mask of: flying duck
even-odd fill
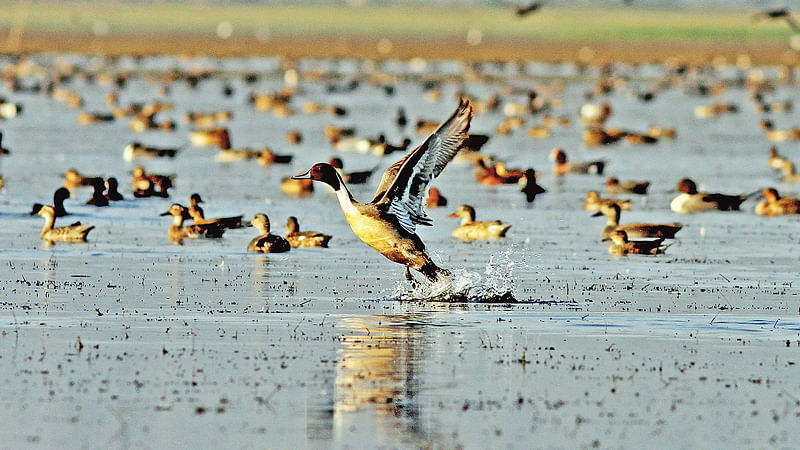
[[[295,216],[291,216],[287,219],[286,230],[287,232],[286,239],[293,248],[301,247],[314,248],[328,248],[328,243],[332,237],[331,235],[327,235],[316,231],[300,231],[299,223]]]
[[[56,218],[54,208],[48,205],[41,205],[37,210],[36,208],[29,214],[41,216],[45,218],[45,224],[40,234],[42,240],[51,242],[56,241],[77,243],[82,242],[86,242],[86,238],[88,234],[95,226],[80,225],[81,223],[77,222],[69,226],[54,228]]]
[[[425,246],[415,231],[417,225],[432,225],[432,221],[423,208],[425,192],[432,179],[437,177],[462,146],[468,132],[472,116],[472,108],[468,99],[462,99],[452,116],[445,122],[418,147],[391,166],[383,175],[375,196],[370,203],[361,203],[354,200],[336,169],[328,163],[315,164],[308,172],[294,177],[298,179],[310,179],[326,183],[335,191],[345,217],[355,234],[364,242],[390,260],[406,266],[406,277],[411,279],[410,267],[420,272],[431,282],[449,278],[449,271],[437,266],[427,253]]]
[[[289,251],[291,247],[289,242],[281,236],[270,233],[270,223],[268,217],[264,214],[255,214],[249,225],[257,228],[261,234],[252,240],[247,247],[247,251],[263,253],[280,253]]]
[[[670,210],[679,213],[695,213],[709,210],[738,211],[741,204],[749,197],[756,193],[745,195],[728,195],[716,193],[712,194],[706,193],[699,193],[696,185],[692,180],[685,178],[678,183],[678,191],[682,192],[670,202]]]
[[[470,242],[474,240],[496,239],[504,237],[512,224],[504,224],[499,221],[485,222],[479,222],[475,221],[475,212],[474,208],[468,205],[462,205],[454,212],[446,217],[461,217],[461,222],[460,226],[454,229],[451,235],[465,242]]]

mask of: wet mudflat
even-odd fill
[[[309,199],[289,199],[280,192],[279,181],[335,154],[321,132],[326,123],[355,126],[361,136],[386,132],[389,142],[424,139],[394,125],[394,111],[402,105],[412,119],[442,120],[453,110],[455,93],[462,88],[479,99],[507,84],[524,89],[562,79],[566,84],[560,114],[575,116],[594,73],[579,74],[573,66],[483,67],[493,77],[466,82],[460,64],[444,62],[422,69],[389,62],[380,69],[399,74],[394,97],[365,81],[353,92],[329,92],[324,83],[301,81],[301,98],[345,106],[347,117],[299,114],[284,119],[252,110],[246,96],[283,87],[283,73],[276,60],[185,60],[149,57],[139,62],[122,59],[114,67],[143,74],[169,67],[218,69],[195,90],[176,82],[166,97],[159,97],[158,84],[136,75],[120,93],[122,102],[164,100],[176,107],[162,116],[179,121],[184,111],[231,109],[234,147],[267,147],[296,155],[292,165],[265,168],[253,162],[216,163],[212,149],[185,147],[174,160],[122,160],[122,148],[135,139],[154,146],[181,146],[189,128],[181,122],[175,132],[132,133],[126,121],[81,127],[73,110],[43,95],[4,92],[9,99],[25,105],[22,116],[0,123],[10,155],[0,160],[6,186],[0,196],[0,247],[4,256],[0,276],[0,365],[5,381],[0,388],[0,434],[8,447],[161,447],[175,440],[199,447],[445,447],[632,447],[648,441],[657,446],[797,447],[800,415],[800,302],[797,281],[799,224],[796,217],[763,218],[752,213],[756,200],[747,200],[741,212],[678,216],[667,208],[678,180],[688,175],[712,191],[743,193],[774,185],[785,197],[800,192],[796,185],[783,185],[765,162],[768,145],[746,91],[732,87],[719,99],[740,104],[740,113],[703,121],[692,116],[693,107],[715,100],[690,96],[681,88],[667,89],[649,103],[640,103],[630,91],[663,75],[665,68],[647,66],[618,69],[630,74],[630,87],[605,97],[615,106],[610,125],[641,131],[654,124],[678,128],[678,139],[644,147],[623,143],[600,149],[583,148],[580,123],[553,129],[549,139],[531,140],[522,128],[507,136],[493,134],[503,112],[476,114],[472,131],[494,135],[483,150],[506,160],[510,166],[535,167],[547,192],[528,207],[517,186],[482,187],[473,181],[474,165],[453,162],[434,183],[450,201],[450,206],[429,212],[436,226],[418,231],[439,262],[481,292],[511,289],[517,303],[400,301],[412,291],[401,269],[362,244],[349,229],[331,195],[321,184]],[[651,193],[623,215],[623,221],[680,222],[687,225],[664,256],[611,257],[599,233],[605,220],[580,209],[587,190],[602,190],[604,176],[550,176],[549,150],[559,145],[574,159],[606,158],[608,176],[652,181]],[[174,200],[185,204],[192,192],[202,193],[209,217],[267,212],[278,232],[289,214],[297,216],[304,228],[334,234],[330,249],[300,249],[276,256],[244,253],[254,229],[229,230],[221,240],[191,240],[178,247],[167,240],[168,218],[158,217]],[[32,203],[47,201],[72,166],[88,174],[118,177],[127,200],[104,209],[82,205],[91,192],[84,188],[66,203],[70,218],[97,226],[86,244],[43,246],[38,237],[42,218],[26,216]],[[449,237],[457,221],[444,217],[462,203],[473,204],[480,219],[502,219],[513,224],[506,240],[465,244]],[[172,199],[130,199],[129,171],[139,162],[151,171],[177,174]],[[369,66],[357,61],[302,61],[299,69],[322,69],[341,75],[334,85],[361,78]],[[83,96],[87,110],[102,110],[109,87],[75,78],[67,84]],[[401,156],[340,153],[350,170],[388,166]],[[442,100],[427,101],[418,80],[453,74],[441,84]],[[796,112],[771,115],[779,129],[798,124]],[[799,99],[795,89],[776,81],[775,99]],[[357,200],[370,198],[376,182],[350,188]],[[286,145],[282,136],[295,128],[305,135],[300,146]],[[790,160],[800,160],[797,143],[779,146]],[[739,71],[725,68],[708,76],[733,80]],[[241,80],[245,69],[262,73],[254,85]],[[234,85],[233,97],[221,95],[223,83]]]

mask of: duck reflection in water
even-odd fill
[[[331,440],[343,442],[361,434],[373,444],[394,446],[399,441],[422,445],[431,439],[431,432],[421,420],[419,400],[420,378],[419,374],[423,362],[426,343],[430,338],[425,327],[425,318],[417,315],[380,315],[343,318],[338,327],[342,331],[332,390],[309,418],[308,438],[314,440]]]

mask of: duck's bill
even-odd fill
[[[313,178],[311,176],[310,170],[298,175],[296,175],[291,177],[291,179],[299,180],[304,179],[309,179]]]
[[[35,203],[32,208],[32,209],[29,214],[30,215],[32,216],[37,215],[44,205],[39,203]]]
[[[595,217],[602,216],[603,214],[603,213],[599,211],[591,215],[591,217]]]
[[[158,215],[161,216],[166,216],[171,215],[171,212],[169,211],[165,211],[167,212],[164,212]]]
[[[449,218],[453,218],[458,217],[456,213],[452,213],[445,217]]]

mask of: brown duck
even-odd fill
[[[250,242],[247,248],[248,252],[269,253],[280,253],[289,251],[291,247],[290,243],[285,239],[279,235],[271,234],[270,229],[270,223],[268,217],[264,214],[255,214],[249,225],[257,228],[260,234]]]
[[[663,245],[663,238],[653,240],[641,241],[632,241],[628,240],[628,234],[623,230],[617,230],[611,233],[610,238],[613,243],[609,248],[609,253],[616,255],[640,254],[649,255],[653,255],[663,253],[670,245]]]
[[[45,224],[40,234],[41,239],[45,241],[52,242],[56,241],[76,243],[85,242],[88,234],[95,226],[82,225],[80,221],[68,226],[55,228],[55,212],[52,206],[48,205],[42,205],[38,210],[34,209],[30,214],[45,217]]]
[[[609,238],[612,232],[618,230],[622,230],[626,232],[628,236],[642,238],[660,238],[673,239],[676,233],[681,230],[683,226],[679,224],[659,224],[633,223],[621,225],[619,223],[621,212],[620,206],[614,203],[602,206],[593,216],[605,215],[608,220],[601,233],[603,238]]]
[[[327,248],[330,240],[333,236],[314,231],[300,231],[299,223],[295,216],[290,216],[287,220],[286,228],[287,234],[285,237],[293,248],[301,247],[312,248]]]

